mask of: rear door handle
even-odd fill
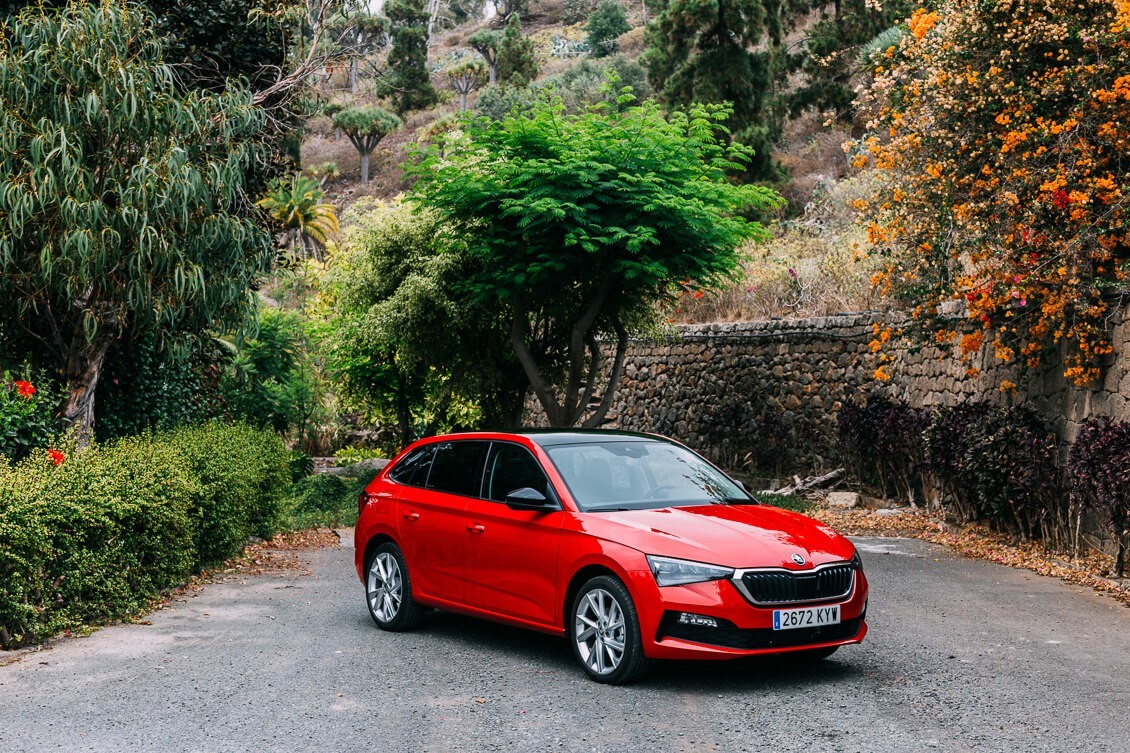
[[[480,524],[476,524],[474,525],[468,526],[468,531],[473,534],[481,534],[485,532],[485,526]]]
[[[402,514],[404,518],[410,521],[415,521],[420,518],[420,514],[417,512],[406,512]]]

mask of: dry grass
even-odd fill
[[[852,201],[872,190],[868,175],[846,179],[817,181],[801,218],[781,223],[770,241],[746,249],[747,256],[734,282],[722,290],[709,292],[683,291],[671,312],[672,321],[683,323],[756,320],[771,318],[800,318],[876,309],[886,305],[870,283],[879,262],[867,256],[868,246],[865,231],[856,224]]]

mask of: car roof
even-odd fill
[[[596,441],[641,442],[663,442],[670,443],[672,441],[658,435],[613,430],[555,429],[530,428],[505,431],[460,432],[423,438],[420,442],[429,443],[456,440],[499,440],[524,438],[542,447],[589,443]]]
[[[662,442],[668,441],[658,435],[610,430],[544,429],[530,429],[517,432],[543,447],[603,441]]]

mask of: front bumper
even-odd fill
[[[791,604],[756,606],[743,596],[732,581],[725,580],[659,588],[650,572],[631,573],[631,586],[640,622],[645,656],[656,659],[725,659],[805,650],[860,643],[868,632],[865,617],[869,587],[862,571],[858,569],[852,590],[845,598],[820,604],[840,604],[840,621],[838,625],[773,631],[773,613],[775,609],[813,606],[809,604]],[[681,613],[711,617],[717,621],[717,627],[679,624],[676,617]]]

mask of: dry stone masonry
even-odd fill
[[[1091,389],[1075,388],[1060,377],[1057,365],[1027,376],[997,362],[988,347],[971,365],[981,372],[973,375],[948,350],[889,341],[881,351],[894,358],[884,369],[892,377],[885,382],[874,378],[880,356],[871,349],[876,324],[886,325],[880,314],[857,314],[809,319],[680,326],[666,339],[633,342],[607,427],[667,434],[687,443],[729,468],[779,474],[825,468],[837,465],[836,417],[841,405],[848,400],[863,401],[870,392],[881,392],[917,407],[951,404],[968,399],[983,399],[1002,404],[1027,400],[1050,420],[1065,440],[1072,440],[1084,418],[1104,414],[1130,419],[1130,320],[1125,311],[1114,329],[1115,353],[1108,359],[1102,383]]]

